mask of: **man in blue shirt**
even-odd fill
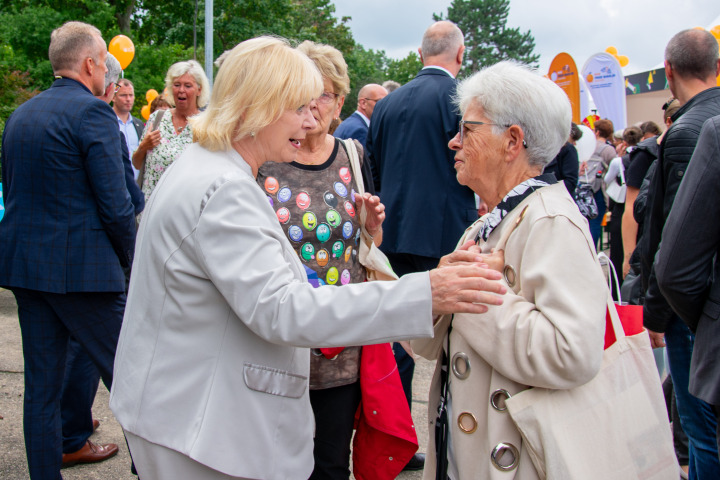
[[[113,104],[113,108],[118,119],[118,127],[125,137],[130,159],[138,147],[140,139],[145,126],[141,120],[133,117],[130,112],[133,108],[135,97],[133,84],[130,80],[122,78],[117,83],[117,90],[114,97]],[[138,175],[138,170],[133,167],[134,176],[136,180]]]

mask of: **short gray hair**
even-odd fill
[[[122,70],[119,62],[112,54],[108,52],[106,62],[107,71],[105,75],[105,89],[111,84],[117,82],[119,77]]]
[[[196,60],[188,60],[175,63],[169,68],[164,82],[168,92],[172,92],[172,83],[179,77],[189,73],[195,80],[201,91],[197,101],[197,108],[203,108],[208,104],[210,97],[210,87],[208,79],[204,72],[201,65]],[[170,94],[166,100],[174,106],[174,98]]]
[[[69,21],[51,32],[51,37],[49,49],[49,59],[54,72],[66,70],[74,71],[78,69],[81,62],[87,57],[91,57],[97,65],[100,59],[100,53],[98,39],[102,40],[101,32],[95,27],[86,23],[75,21]]]
[[[718,42],[710,32],[698,29],[687,29],[676,34],[669,42],[665,50],[665,59],[676,73],[683,78],[695,78],[705,81],[716,76],[719,55],[718,50]]]
[[[494,135],[500,135],[505,130],[504,126],[517,125],[521,127],[524,133],[530,165],[544,166],[556,156],[569,137],[572,113],[568,97],[555,83],[526,66],[513,61],[503,61],[489,67],[484,68],[458,84],[455,101],[463,114],[473,104],[481,107],[490,122],[500,126],[492,126]]]
[[[423,36],[421,47],[423,58],[434,57],[440,55],[454,55],[457,51],[464,43],[464,36],[461,30],[454,23],[447,21],[441,21],[434,24],[426,30]],[[449,28],[436,28],[439,23],[448,24]]]

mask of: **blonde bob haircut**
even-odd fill
[[[194,79],[197,85],[200,89],[200,94],[197,98],[197,107],[202,108],[206,106],[210,97],[210,88],[209,81],[201,65],[196,60],[189,60],[175,63],[169,69],[166,75],[165,82],[165,86],[168,92],[172,92],[172,86],[176,79],[186,74],[190,74]],[[174,98],[171,94],[165,99],[174,107],[175,105]]]
[[[334,93],[345,96],[350,92],[350,80],[348,74],[348,68],[341,52],[330,45],[315,43],[311,41],[303,41],[297,48],[314,62],[323,78],[329,79],[333,85]]]
[[[308,57],[292,47],[285,39],[267,36],[262,36],[242,42],[232,49],[224,59],[216,79],[208,108],[197,116],[188,120],[192,123],[195,141],[205,148],[212,151],[232,149],[232,143],[256,132],[278,120],[285,111],[299,109],[323,93],[322,80],[316,67]]]

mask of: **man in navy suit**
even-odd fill
[[[477,217],[473,191],[457,182],[454,166],[454,154],[448,147],[449,141],[457,134],[460,116],[451,99],[456,87],[455,77],[460,71],[465,48],[463,34],[455,24],[441,20],[429,27],[423,36],[422,45],[418,51],[424,67],[413,80],[378,102],[374,111],[367,142],[368,155],[378,171],[380,180],[376,187],[386,208],[386,219],[383,224],[384,236],[381,248],[387,255],[397,275],[432,269],[438,265],[440,257],[453,251],[462,233]],[[415,362],[398,343],[393,346],[408,404],[412,398],[411,385]],[[407,469],[421,469],[424,463],[417,455],[408,465]]]
[[[118,130],[116,117],[109,105],[94,96],[104,94],[107,49],[100,33],[95,27],[79,22],[69,22],[51,33],[49,57],[56,79],[51,88],[21,105],[8,119],[2,141],[2,175],[6,214],[0,225],[0,285],[12,290],[17,300],[25,367],[24,430],[30,477],[34,479],[59,479],[62,460],[61,394],[69,337],[74,337],[96,365],[106,386],[111,387],[114,356],[125,304],[125,276],[123,269],[132,263],[135,228],[133,207],[125,184],[119,135],[107,134]],[[117,453],[117,445],[94,445],[88,441],[78,452],[85,461],[100,461]]]
[[[357,110],[340,124],[333,134],[336,138],[343,139],[356,139],[365,147],[370,122],[376,103],[388,94],[387,90],[380,85],[376,84],[369,84],[362,87],[358,94],[358,99]]]

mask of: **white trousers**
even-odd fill
[[[240,477],[230,476],[213,469],[194,460],[189,457],[174,450],[153,443],[126,431],[125,434],[139,478],[143,480],[252,480]]]

